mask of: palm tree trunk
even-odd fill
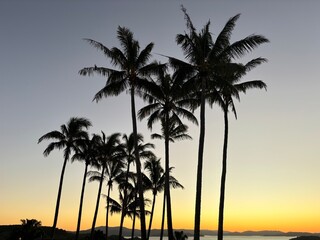
[[[120,222],[119,233],[119,239],[121,239],[122,235],[123,225],[126,212],[125,214],[125,208],[127,200],[127,186],[129,173],[130,167],[130,163],[128,160],[128,163],[126,175],[125,186],[124,191],[123,202],[121,212]]]
[[[166,200],[165,202],[166,198],[166,188],[164,191],[163,201],[162,216],[161,229],[160,236],[160,240],[164,239],[163,238],[164,227],[165,213],[165,204]]]
[[[134,211],[133,221],[132,225],[131,238],[133,240],[134,239],[135,225],[136,215]]]
[[[109,211],[109,200],[110,196],[111,184],[108,184],[107,199],[107,203],[106,218],[106,239],[108,239],[108,227]]]
[[[105,165],[104,163],[101,173],[101,177],[99,185],[98,193],[97,198],[95,211],[93,221],[91,230],[90,239],[93,240],[95,227],[97,217],[98,213],[100,198],[102,186],[104,173],[105,171]]]
[[[136,206],[134,206],[133,217],[132,230],[131,235],[131,239],[133,240],[134,236],[135,228],[136,212]],[[137,203],[137,194],[135,194],[135,203]]]
[[[156,198],[156,194],[153,194],[153,199],[151,212],[149,224],[148,231],[147,240],[149,240],[151,229],[153,217],[154,210]]]
[[[65,157],[61,173],[60,179],[58,192],[56,204],[54,219],[52,230],[52,237],[51,235],[52,240],[54,239],[55,231],[57,223],[59,211],[60,202],[62,189],[63,181],[66,165],[68,159],[66,158]]]
[[[205,86],[205,78],[202,79],[201,88],[201,96],[200,117],[200,131],[199,140],[198,159],[197,174],[196,195],[195,213],[194,234],[194,240],[200,240],[200,234],[201,202],[202,180],[203,157],[204,150],[205,128],[205,92],[204,94]]]
[[[133,131],[134,140],[135,154],[136,167],[137,175],[138,191],[140,208],[141,214],[140,218],[141,228],[141,238],[142,240],[146,240],[146,234],[145,213],[144,199],[143,190],[142,178],[141,169],[141,164],[139,156],[137,138],[137,124],[136,117],[134,92],[134,88],[135,87],[131,86],[131,111],[132,115]]]
[[[169,133],[168,128],[169,122],[169,118],[168,114],[166,114],[165,118],[165,184],[167,203],[167,214],[168,238],[169,240],[173,240],[174,239],[173,232],[172,219],[171,204],[170,189],[169,180],[170,172],[169,174],[170,169],[169,164]]]
[[[77,228],[76,233],[75,240],[78,240],[79,236],[80,227],[81,223],[82,210],[84,194],[85,189],[86,181],[88,166],[89,165],[86,161],[85,165],[85,169],[83,179],[81,194],[80,201],[79,211],[78,215]]]
[[[225,191],[226,178],[227,168],[227,159],[228,131],[228,114],[227,109],[224,109],[224,119],[225,125],[224,138],[223,153],[222,172],[221,178],[220,195],[219,213],[218,228],[218,240],[223,240],[223,231],[224,211]]]

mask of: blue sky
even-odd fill
[[[0,70],[1,74],[0,103],[1,118],[0,131],[0,187],[1,191],[0,206],[0,224],[18,223],[21,218],[37,218],[47,225],[51,224],[63,154],[57,151],[45,159],[42,154],[46,144],[37,145],[38,138],[47,132],[56,129],[74,116],[82,116],[91,119],[94,125],[89,132],[105,131],[108,135],[114,132],[131,133],[129,97],[124,94],[116,98],[103,99],[99,104],[92,102],[94,94],[103,87],[105,80],[101,76],[83,77],[77,73],[81,68],[87,66],[111,66],[104,56],[81,39],[90,37],[110,47],[117,46],[116,30],[119,25],[129,27],[142,46],[154,41],[154,60],[167,61],[159,53],[183,59],[182,52],[175,42],[175,34],[185,32],[185,22],[179,6],[182,2],[199,30],[210,18],[214,38],[229,18],[238,13],[242,13],[232,36],[233,42],[254,33],[264,35],[270,39],[270,43],[260,47],[241,61],[245,61],[261,56],[270,60],[246,76],[246,80],[261,79],[268,85],[268,91],[253,90],[241,98],[241,103],[237,104],[238,120],[231,119],[226,209],[226,227],[231,230],[260,229],[298,230],[319,231],[314,223],[320,220],[319,201],[320,197],[319,186],[320,151],[319,144],[320,97],[318,90],[320,86],[319,73],[320,2],[314,0],[300,1],[182,1],[36,1],[0,1]],[[203,228],[216,229],[223,126],[221,111],[217,107],[207,112],[207,125],[203,187]],[[173,193],[174,219],[178,226],[192,228],[193,222],[198,128],[189,124],[193,141],[181,142],[172,146],[172,164],[175,168],[175,175],[185,187],[184,191],[178,190]],[[83,166],[78,162],[67,167],[59,226],[68,229],[75,229]],[[90,226],[97,184],[90,183],[86,197],[83,228]],[[150,133],[146,127],[146,121],[141,121],[138,130],[144,134],[146,140],[150,141]],[[163,157],[163,143],[155,140],[157,156]],[[179,213],[186,209],[188,213],[183,218]],[[137,102],[138,108],[143,106],[142,100]],[[103,214],[101,214],[99,224],[103,225]]]

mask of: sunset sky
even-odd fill
[[[63,159],[62,151],[55,151],[45,158],[42,153],[49,142],[37,143],[39,137],[52,130],[56,130],[73,116],[88,117],[94,123],[89,133],[98,133],[102,130],[108,135],[117,132],[129,134],[132,130],[129,95],[124,94],[92,103],[93,95],[105,85],[105,79],[99,76],[87,77],[80,76],[77,71],[86,66],[110,66],[109,62],[100,52],[81,39],[91,38],[101,42],[107,47],[119,46],[115,35],[118,25],[130,28],[142,47],[154,41],[153,59],[165,62],[161,54],[184,59],[181,49],[175,42],[175,35],[186,30],[184,18],[180,5],[185,6],[195,26],[199,29],[210,19],[214,39],[231,16],[242,13],[231,38],[233,42],[252,34],[263,34],[271,42],[260,47],[239,61],[246,61],[261,56],[270,60],[249,73],[244,80],[261,79],[268,85],[268,91],[253,90],[242,96],[241,102],[237,104],[238,121],[230,117],[229,159],[226,190],[225,231],[263,230],[300,231],[320,232],[320,80],[319,76],[320,62],[320,1],[315,0],[259,1],[254,0],[202,1],[150,1],[144,0],[122,1],[2,0],[0,6],[0,109],[1,113],[0,136],[0,225],[19,224],[21,219],[35,218],[47,226],[52,225],[59,180]],[[173,227],[193,229],[198,140],[199,128],[186,121],[189,126],[193,140],[174,143],[171,147],[171,164],[175,167],[173,174],[186,189],[172,190]],[[218,107],[208,108],[204,162],[201,229],[217,229],[219,188],[222,156],[223,128],[223,115]],[[58,227],[75,231],[84,165],[77,162],[67,165],[62,195]],[[93,216],[98,184],[89,182],[86,189],[83,212],[82,229],[90,229]],[[157,202],[153,228],[160,228],[162,197],[160,193]],[[147,142],[151,141],[145,120],[138,123],[138,131],[143,134]],[[97,226],[105,225],[105,202],[102,198]],[[151,140],[156,145],[155,154],[164,159],[163,141]],[[109,226],[119,226],[119,215],[112,215]],[[144,106],[143,101],[137,100],[137,110]],[[124,225],[131,226],[131,221],[127,218]],[[112,197],[118,197],[115,190]]]

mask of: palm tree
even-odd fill
[[[165,142],[165,171],[168,172],[170,167],[169,160],[169,145],[171,130],[170,128],[174,125],[174,122],[178,123],[181,127],[183,125],[179,117],[185,117],[195,123],[198,123],[192,112],[187,109],[192,106],[190,99],[186,99],[184,93],[182,86],[182,81],[178,78],[173,78],[167,73],[164,67],[157,70],[156,74],[157,80],[155,81],[151,80],[148,84],[143,93],[144,99],[148,100],[150,104],[142,108],[138,113],[139,119],[142,119],[149,116],[147,125],[151,130],[153,125],[156,121],[161,121],[163,129],[163,134]],[[167,214],[168,234],[169,240],[174,239],[172,221],[171,205],[169,183],[169,174],[165,181],[165,195],[167,198]]]
[[[211,97],[210,101],[212,103],[216,102],[220,105],[223,111],[224,115],[224,128],[225,126],[224,133],[223,155],[221,181],[220,192],[219,216],[218,227],[218,240],[222,240],[223,238],[224,207],[225,195],[225,188],[227,168],[227,158],[228,138],[229,126],[228,119],[229,107],[235,115],[235,119],[237,116],[233,98],[237,98],[240,102],[240,97],[239,93],[243,92],[244,94],[248,90],[253,88],[266,89],[266,85],[263,81],[257,80],[250,81],[244,82],[239,82],[244,75],[249,71],[258,65],[259,65],[267,60],[263,58],[256,58],[244,65],[240,64],[236,67],[222,68],[220,72],[218,72],[215,78],[218,89],[218,94],[214,93]]]
[[[188,32],[181,34],[177,34],[176,39],[177,44],[180,45],[188,62],[185,62],[175,58],[169,57],[170,64],[175,68],[180,76],[190,78],[187,85],[191,89],[195,89],[199,100],[200,110],[200,129],[198,155],[197,177],[196,192],[195,217],[194,232],[194,239],[199,240],[200,236],[201,197],[202,185],[202,176],[203,158],[205,135],[205,106],[207,94],[207,90],[209,86],[208,82],[212,77],[213,73],[223,65],[226,59],[229,59],[243,56],[245,53],[249,52],[261,44],[269,41],[263,35],[251,35],[243,39],[230,44],[230,38],[236,22],[240,15],[239,14],[229,19],[224,27],[217,37],[215,43],[213,40],[209,29],[210,25],[210,21],[206,23],[200,32],[197,31],[192,22],[184,7],[182,6]]]
[[[157,193],[163,191],[164,189],[165,182],[164,175],[164,170],[161,165],[160,160],[161,159],[151,158],[153,159],[148,159],[144,164],[144,169],[149,173],[149,177],[147,179],[146,183],[148,186],[147,188],[151,189],[152,191],[153,198],[152,203],[151,213],[150,217],[148,230],[147,235],[147,239],[149,239],[152,224],[154,209],[155,206]]]
[[[144,181],[146,185],[146,189],[148,189],[152,190],[153,197],[152,204],[151,213],[148,230],[148,238],[149,240],[151,229],[153,216],[157,193],[161,192],[164,190],[165,186],[165,177],[166,175],[161,165],[160,160],[161,159],[152,158],[147,160],[144,164],[144,169],[149,173],[149,177],[145,176],[147,177]],[[177,179],[170,175],[169,179],[170,187],[177,188],[179,188],[178,187],[183,189],[183,186],[179,183]],[[169,169],[170,173],[173,168],[171,167],[172,168]]]
[[[110,191],[112,190],[113,184],[123,173],[123,170],[124,164],[121,157],[121,161],[112,161],[108,162],[107,166],[106,171],[108,177],[108,181],[107,186],[108,186],[107,195],[107,202],[106,221],[106,236],[108,239],[108,234],[109,216],[109,204],[108,200],[110,196]]]
[[[97,143],[98,145],[97,149],[98,153],[97,160],[100,165],[100,168],[102,168],[100,175],[98,192],[97,197],[95,211],[93,220],[92,225],[90,239],[93,239],[95,226],[98,213],[98,211],[102,186],[108,163],[109,162],[117,161],[121,161],[121,150],[120,139],[119,141],[120,134],[118,133],[111,134],[107,139],[103,131],[101,136],[97,135],[98,139]],[[89,181],[93,181],[98,179],[94,176],[90,177]]]
[[[121,144],[123,150],[122,152],[122,156],[126,161],[126,168],[127,166],[126,172],[124,178],[124,182],[128,184],[128,180],[130,171],[130,165],[135,162],[135,147],[134,134],[132,133],[128,136],[124,133],[122,139],[124,140]],[[153,153],[150,149],[154,149],[154,145],[150,143],[143,143],[144,140],[143,135],[137,133],[138,151],[140,159],[146,159],[150,158],[155,157]],[[123,209],[122,211],[122,215],[120,219],[119,237],[123,236],[122,235],[123,224],[125,215],[125,211]],[[126,201],[126,197],[127,192],[124,188],[124,201]],[[125,207],[125,204],[121,205]],[[123,187],[126,188],[126,185]]]
[[[106,47],[102,44],[92,39],[86,39],[92,46],[102,51],[107,57],[111,59],[111,63],[120,69],[118,70],[102,67],[96,67],[98,66],[84,68],[78,72],[82,75],[92,75],[94,72],[107,77],[108,79],[105,87],[100,90],[95,96],[94,100],[99,101],[103,97],[116,96],[127,89],[129,89],[131,98],[131,109],[132,121],[135,149],[137,149],[137,129],[135,103],[135,92],[142,86],[144,81],[146,81],[145,76],[151,72],[155,64],[148,64],[154,44],[150,43],[143,49],[140,52],[140,46],[138,41],[133,38],[133,33],[127,28],[118,26],[117,37],[120,43],[121,49],[114,47],[110,49]],[[142,240],[146,240],[146,232],[143,195],[141,171],[141,164],[138,152],[135,152],[136,158],[135,158],[138,177],[140,204],[142,214],[141,217],[141,232]]]
[[[126,175],[125,177],[123,173],[117,180],[119,189],[119,202],[112,198],[111,197],[105,196],[109,202],[109,206],[107,206],[110,210],[110,214],[117,213],[121,213],[121,219],[123,215],[125,217],[129,217],[133,219],[132,232],[132,236],[134,233],[135,217],[141,217],[141,212],[139,206],[139,198],[137,197],[136,174],[130,171],[129,176],[130,181],[126,180]],[[149,203],[149,199],[144,199],[145,201],[144,203],[145,205]],[[151,214],[147,209],[145,214]],[[122,234],[119,238],[120,239],[122,238]],[[120,226],[120,228],[122,227],[124,226]],[[120,232],[122,233],[122,229]]]
[[[186,125],[177,123],[174,119],[169,119],[169,140],[170,142],[174,142],[176,140],[193,139],[187,134],[188,128]],[[162,240],[163,236],[164,226],[165,206],[166,206],[165,202],[166,196],[166,188],[164,192],[163,206],[162,221],[161,225],[160,240]],[[159,134],[155,133],[151,135],[152,140],[153,139],[165,139],[164,130],[164,123],[165,122],[161,121],[162,129],[161,127],[162,133],[163,134]],[[169,183],[170,185],[173,177],[170,174],[169,177]],[[171,166],[168,171],[171,172],[172,168]]]
[[[79,236],[80,227],[81,223],[82,209],[84,194],[86,182],[88,170],[89,165],[96,165],[96,163],[97,149],[96,149],[98,137],[99,136],[95,135],[90,139],[89,138],[81,139],[76,143],[76,153],[73,155],[71,160],[74,161],[76,160],[85,162],[85,169],[83,179],[81,194],[80,201],[78,217],[76,235],[75,239],[78,240]]]
[[[92,125],[90,121],[85,118],[81,118],[73,117],[68,121],[66,125],[64,124],[60,126],[60,131],[56,130],[50,132],[46,134],[39,138],[38,143],[44,140],[49,140],[53,139],[54,141],[50,143],[44,151],[44,156],[48,156],[52,150],[57,149],[64,149],[64,160],[62,169],[60,177],[59,187],[56,205],[53,225],[52,230],[52,234],[51,238],[54,239],[54,236],[58,218],[60,202],[63,182],[64,175],[67,162],[71,154],[75,149],[75,141],[79,139],[87,138],[87,132],[84,130],[87,129]]]

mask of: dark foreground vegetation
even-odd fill
[[[41,222],[34,219],[28,219],[24,220],[21,220],[22,224],[20,225],[8,225],[0,226],[0,240],[47,240],[51,239],[52,228],[45,226],[41,226]],[[55,232],[55,240],[74,240],[76,236],[81,240],[89,240],[91,237],[91,231],[80,231],[77,236],[76,232],[72,232],[57,228]],[[101,229],[96,229],[93,234],[93,239],[98,240],[102,240],[106,239],[106,235]],[[108,236],[108,240],[119,240],[118,231],[119,233],[119,227],[115,227],[110,230],[111,235]],[[182,231],[175,231],[175,239],[180,240],[184,240],[188,238],[187,234]],[[126,236],[130,236],[131,231],[130,229],[124,228],[122,233]],[[122,240],[126,240],[131,239],[136,240],[140,240],[140,237],[126,238],[122,237]],[[160,230],[155,234],[159,237]],[[164,235],[167,236],[167,231],[165,231]],[[139,231],[137,235],[140,235],[140,231]]]

